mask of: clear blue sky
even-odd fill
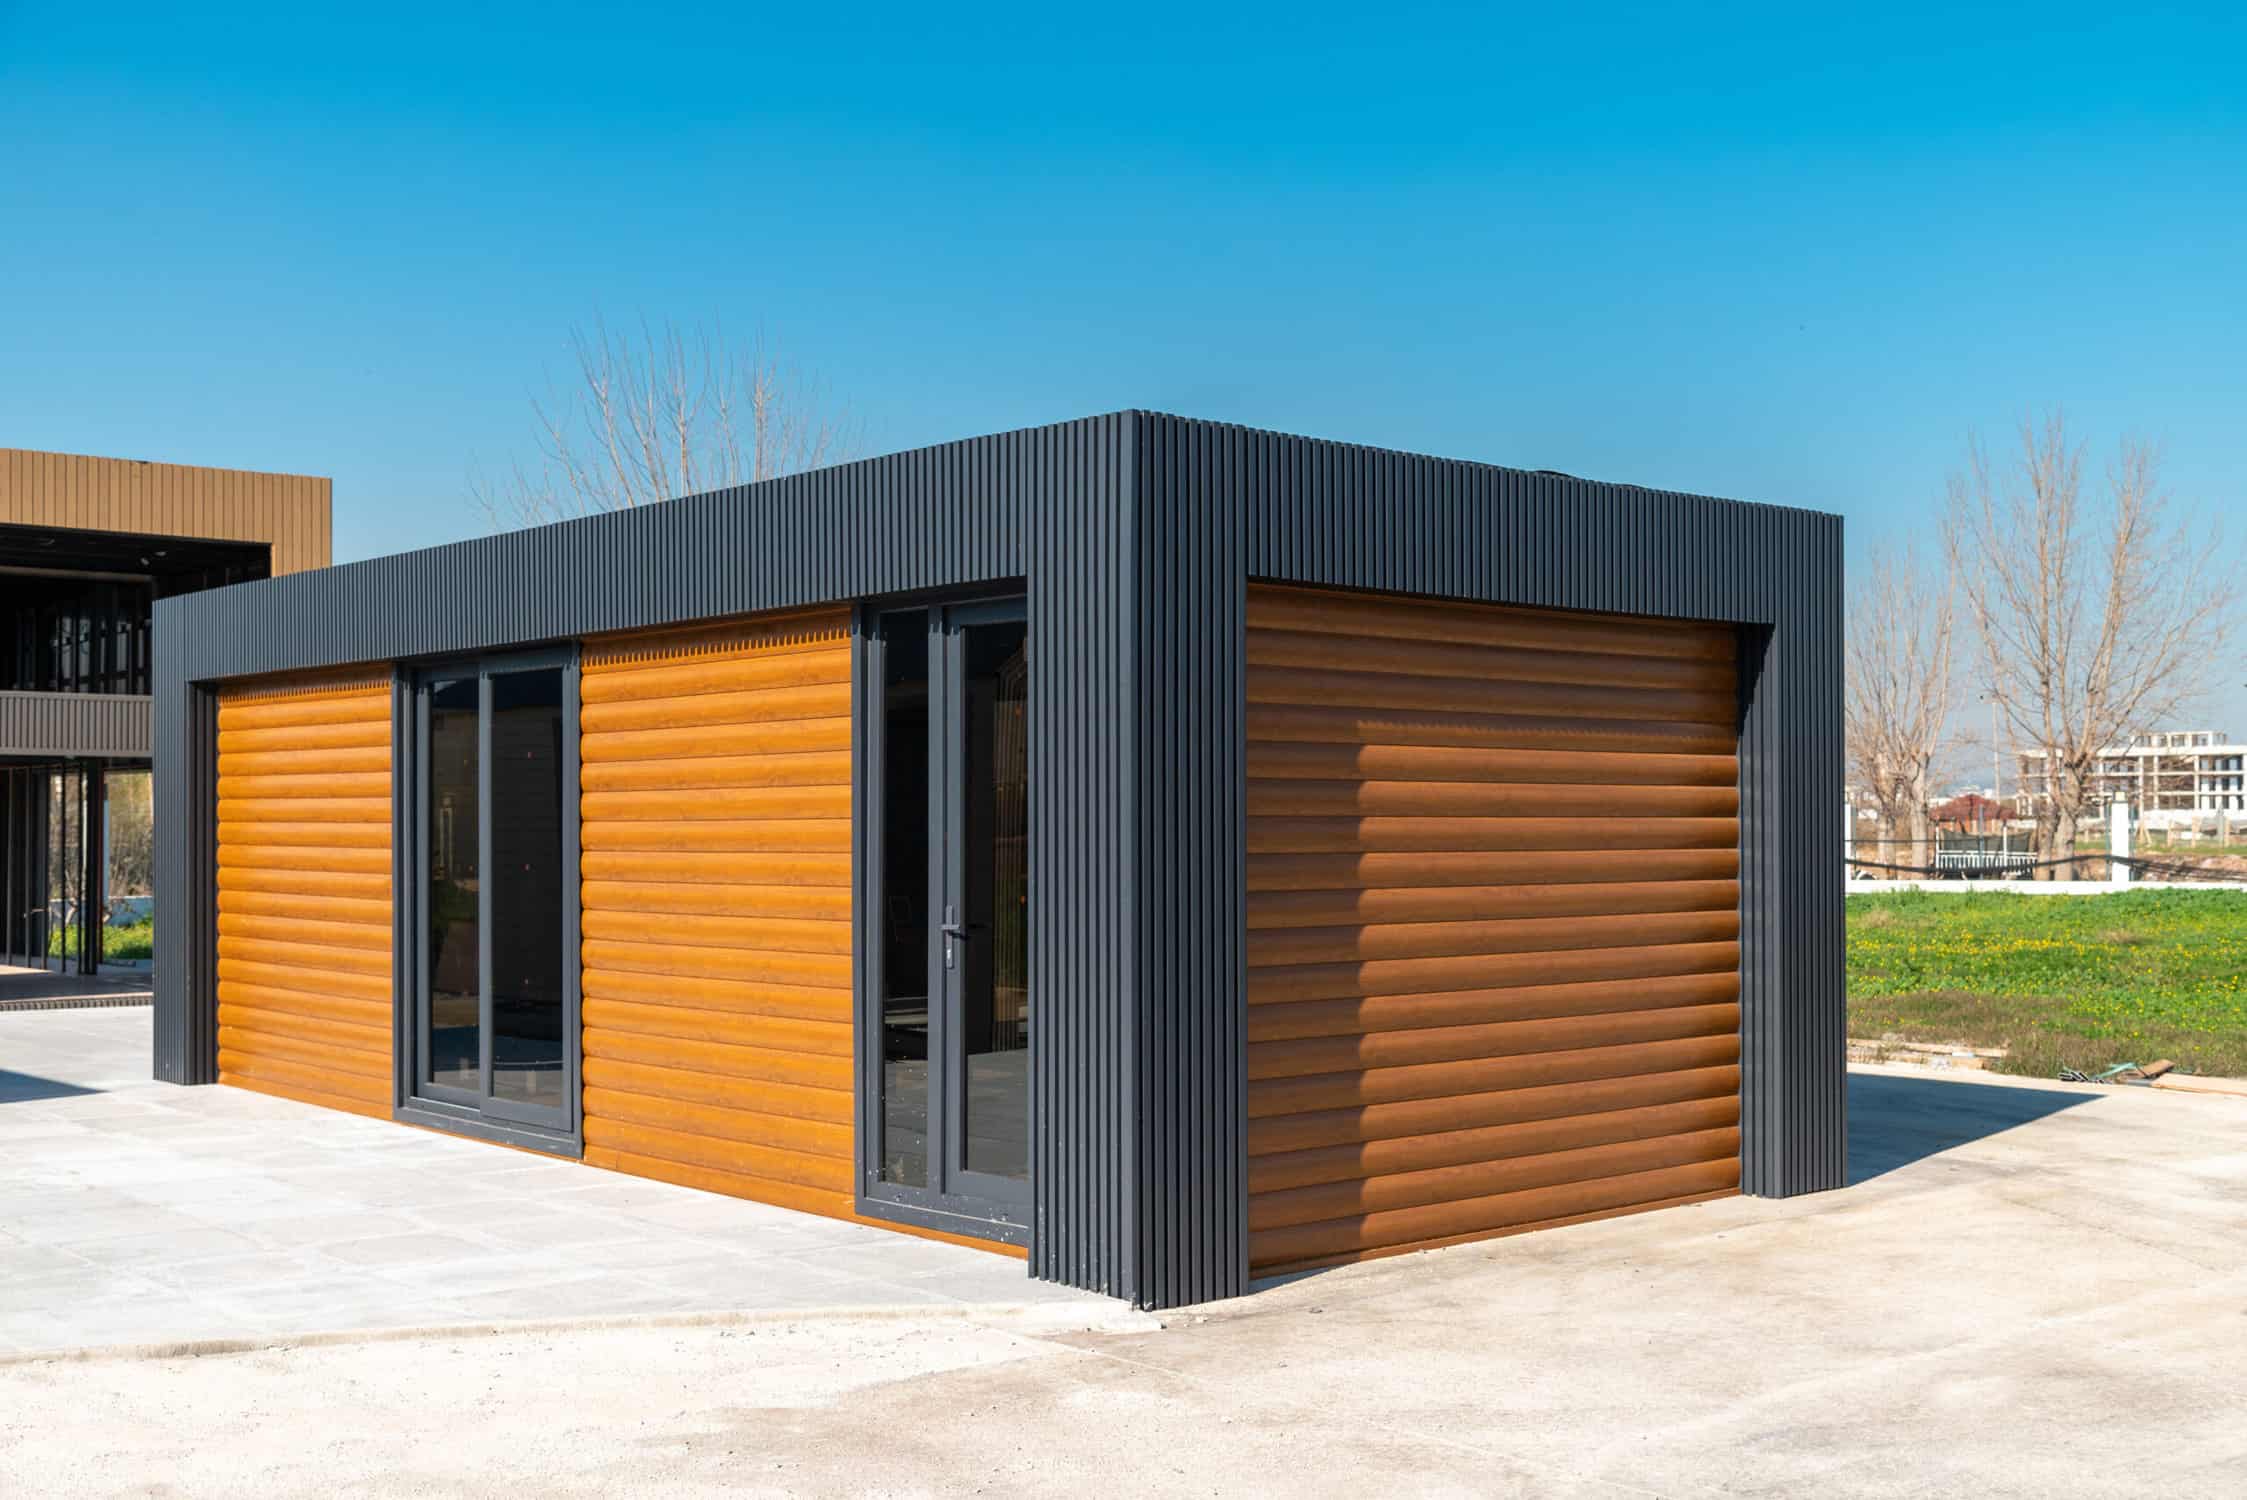
[[[467,475],[531,448],[530,398],[563,373],[573,325],[711,317],[766,332],[852,400],[883,449],[1138,405],[1412,449],[1844,511],[1858,540],[1924,531],[1968,429],[2000,433],[2028,406],[2064,402],[2086,436],[2161,435],[2180,492],[2247,512],[2247,34],[2238,8],[1884,6],[1836,19],[1817,7],[1206,6],[572,8],[84,6],[0,1],[0,444],[334,475],[340,559],[474,534]]]

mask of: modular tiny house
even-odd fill
[[[167,601],[156,632],[160,860],[157,1075],[181,1083],[223,1082],[494,1139],[718,1192],[982,1243],[1027,1257],[1029,1274],[1164,1307],[1241,1292],[1255,1276],[1733,1193],[1795,1195],[1843,1182],[1842,916],[1833,870],[1841,779],[1839,518],[1128,412],[915,451],[639,509]]]

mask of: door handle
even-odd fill
[[[980,929],[970,924],[947,922],[940,925],[940,930],[947,939],[963,940]]]

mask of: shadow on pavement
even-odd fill
[[[0,1105],[93,1094],[98,1090],[35,1075],[0,1069]]]
[[[2097,1100],[2097,1095],[1970,1082],[1963,1079],[1923,1079],[1852,1073],[1848,1079],[1848,1180],[1852,1186],[1937,1154]]]

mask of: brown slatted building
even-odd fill
[[[158,1075],[230,1084],[578,1159],[597,1167],[1027,1257],[1029,1274],[1165,1306],[1246,1291],[1256,1278],[1729,1196],[1808,1193],[1842,1181],[1838,796],[1838,524],[1832,517],[1347,447],[1135,412],[960,444],[160,606],[172,652],[159,671],[161,864],[182,912],[159,930]]]

